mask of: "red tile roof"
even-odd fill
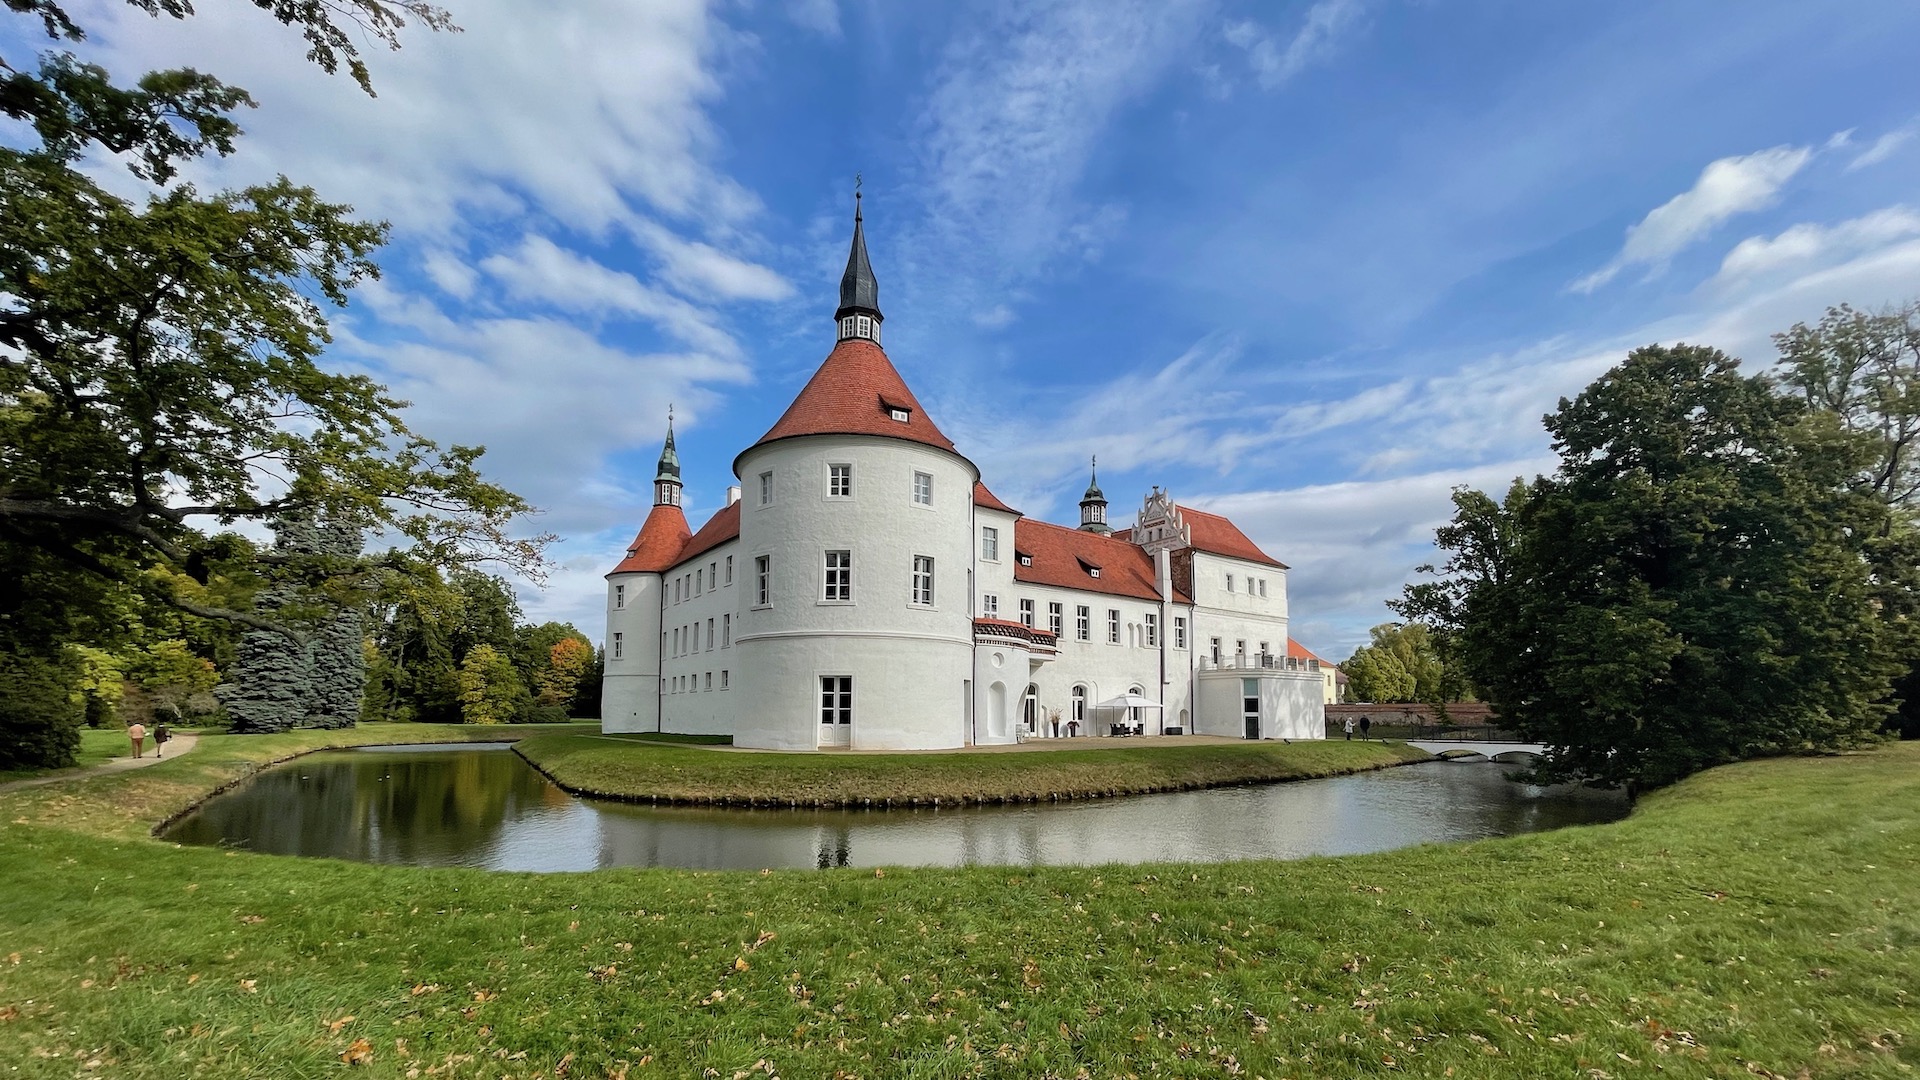
[[[623,559],[608,575],[632,572],[660,572],[673,564],[689,538],[690,533],[684,513],[678,506],[655,505]]]
[[[774,426],[753,445],[757,446],[781,439],[814,434],[861,434],[911,441],[957,453],[952,442],[939,431],[880,347],[869,341],[849,338],[838,343]],[[889,412],[897,407],[909,410],[909,419],[903,423],[892,418]]]
[[[684,562],[738,537],[740,532],[741,503],[735,502],[715,513],[702,528],[690,538],[675,560],[674,564]]]
[[[1282,569],[1289,569],[1286,565],[1266,554],[1227,518],[1202,511],[1181,507],[1180,513],[1191,534],[1191,545],[1195,550],[1266,564]]]
[[[1157,599],[1153,558],[1133,543],[1024,518],[1015,523],[1014,546],[1018,556],[1031,556],[1031,566],[1016,559],[1014,571],[1015,581],[1144,599]],[[1175,590],[1174,601],[1191,604],[1190,598]],[[1102,574],[1096,579],[1085,569],[1089,566],[1100,568]]]
[[[1287,655],[1294,658],[1320,660],[1323,666],[1331,666],[1328,662],[1321,658],[1294,639],[1288,638],[1287,643]]]
[[[1012,513],[1018,516],[1020,512],[1007,505],[995,496],[983,483],[976,481],[974,485],[974,502],[976,506]]]

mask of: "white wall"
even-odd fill
[[[1063,736],[1072,717],[1072,686],[1083,683],[1088,689],[1088,714],[1081,735],[1105,735],[1111,723],[1131,721],[1117,710],[1096,711],[1091,706],[1140,686],[1143,695],[1166,705],[1166,724],[1177,724],[1180,711],[1188,708],[1187,653],[1171,647],[1171,616],[1161,618],[1160,640],[1167,654],[1167,685],[1161,685],[1161,647],[1145,645],[1144,614],[1163,610],[1159,601],[1016,582],[1012,602],[1002,596],[1003,618],[1019,621],[1018,598],[1035,600],[1035,627],[1049,630],[1048,603],[1062,604],[1062,631],[1056,659],[1038,664],[1029,679],[1037,687],[1042,738],[1051,734],[1044,720],[1049,709],[1061,710]],[[1107,642],[1107,612],[1116,609],[1121,612],[1121,643],[1116,645]],[[1090,608],[1089,641],[1077,640],[1076,606]],[[1162,716],[1148,709],[1142,719],[1147,732],[1158,733]],[[1175,607],[1172,614],[1191,617],[1185,607]]]
[[[1285,572],[1278,568],[1201,552],[1194,552],[1192,594],[1195,604],[1196,646],[1201,656],[1210,656],[1211,638],[1221,638],[1221,662],[1236,664],[1236,642],[1244,640],[1248,663],[1256,663],[1261,641],[1267,642],[1270,654],[1285,656],[1288,624]],[[1267,595],[1247,591],[1247,581],[1266,581]],[[1230,574],[1233,580],[1233,592],[1226,591],[1226,577]]]
[[[658,638],[660,623],[660,574],[630,573],[609,575],[606,590],[606,614],[605,665],[602,689],[602,729],[611,732],[657,731],[660,717],[658,691],[661,671]],[[624,604],[615,607],[617,586],[624,586]],[[620,634],[620,656],[615,656],[615,633]]]
[[[973,664],[971,571],[976,538],[972,489],[978,470],[955,454],[913,443],[863,436],[807,436],[751,448],[737,462],[744,489],[737,587],[745,590],[735,640],[743,676],[734,706],[736,745],[791,749],[815,747],[820,739],[820,677],[846,674],[854,679],[852,746],[879,748],[943,748],[963,745]],[[851,550],[853,600],[845,604],[822,600],[827,550]],[[935,559],[935,602],[928,607],[911,604],[913,558],[918,554]],[[852,464],[854,493],[849,499],[828,497],[828,465]],[[755,559],[771,558],[772,594],[766,606],[755,603]],[[932,506],[915,505],[912,484],[915,471],[932,475]],[[762,506],[759,476],[766,471],[774,477],[774,498]]]
[[[665,689],[662,699],[662,731],[686,734],[733,734],[740,692],[740,649],[726,642],[727,618],[731,616],[733,637],[737,641],[746,590],[737,541],[730,541],[667,571],[661,583],[666,603],[654,644],[662,656],[661,671]],[[727,581],[728,559],[733,559],[732,582]],[[676,630],[680,631],[681,648],[675,652]]]
[[[1292,672],[1249,669],[1204,671],[1198,675],[1200,707],[1197,733],[1245,739],[1243,678],[1255,680],[1260,700],[1259,738],[1304,740],[1324,738],[1324,706],[1318,672]]]

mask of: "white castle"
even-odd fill
[[[1111,533],[1097,477],[1084,494],[1078,530],[1032,520],[1001,502],[921,407],[882,349],[878,293],[857,208],[851,250],[841,285],[835,347],[772,429],[736,457],[728,504],[694,533],[681,508],[680,470],[670,425],[654,485],[654,506],[625,557],[608,575],[603,730],[730,735],[737,746],[777,749],[937,749],[1057,737],[1197,733],[1253,739],[1324,738],[1322,663],[1289,640],[1285,565],[1268,556],[1225,517],[1179,506],[1157,487],[1146,497],[1133,529]]]

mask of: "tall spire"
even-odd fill
[[[840,286],[839,305],[834,316],[838,327],[837,339],[862,338],[879,342],[879,325],[883,318],[878,306],[878,286],[869,259],[864,238],[858,177],[856,183],[856,209],[850,253]]]
[[[655,482],[655,506],[681,506],[681,472],[675,445],[672,409],[670,404],[668,414],[669,426],[662,454],[659,460]]]
[[[1106,520],[1108,503],[1097,483],[1097,456],[1091,459],[1091,473],[1089,485],[1080,504],[1082,518],[1080,530],[1106,535],[1111,532]]]

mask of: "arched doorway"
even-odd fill
[[[1070,720],[1077,725],[1084,725],[1086,721],[1086,715],[1088,703],[1088,688],[1083,684],[1076,684],[1071,690],[1071,709]]]
[[[1138,707],[1129,709],[1129,722],[1131,731],[1137,733],[1144,733],[1144,719],[1145,709]],[[1129,687],[1129,694],[1144,696],[1144,689],[1137,684]]]
[[[1034,734],[1038,731],[1039,709],[1037,694],[1037,686],[1029,683],[1025,692],[1023,703],[1023,715],[1026,733],[1030,735]]]

